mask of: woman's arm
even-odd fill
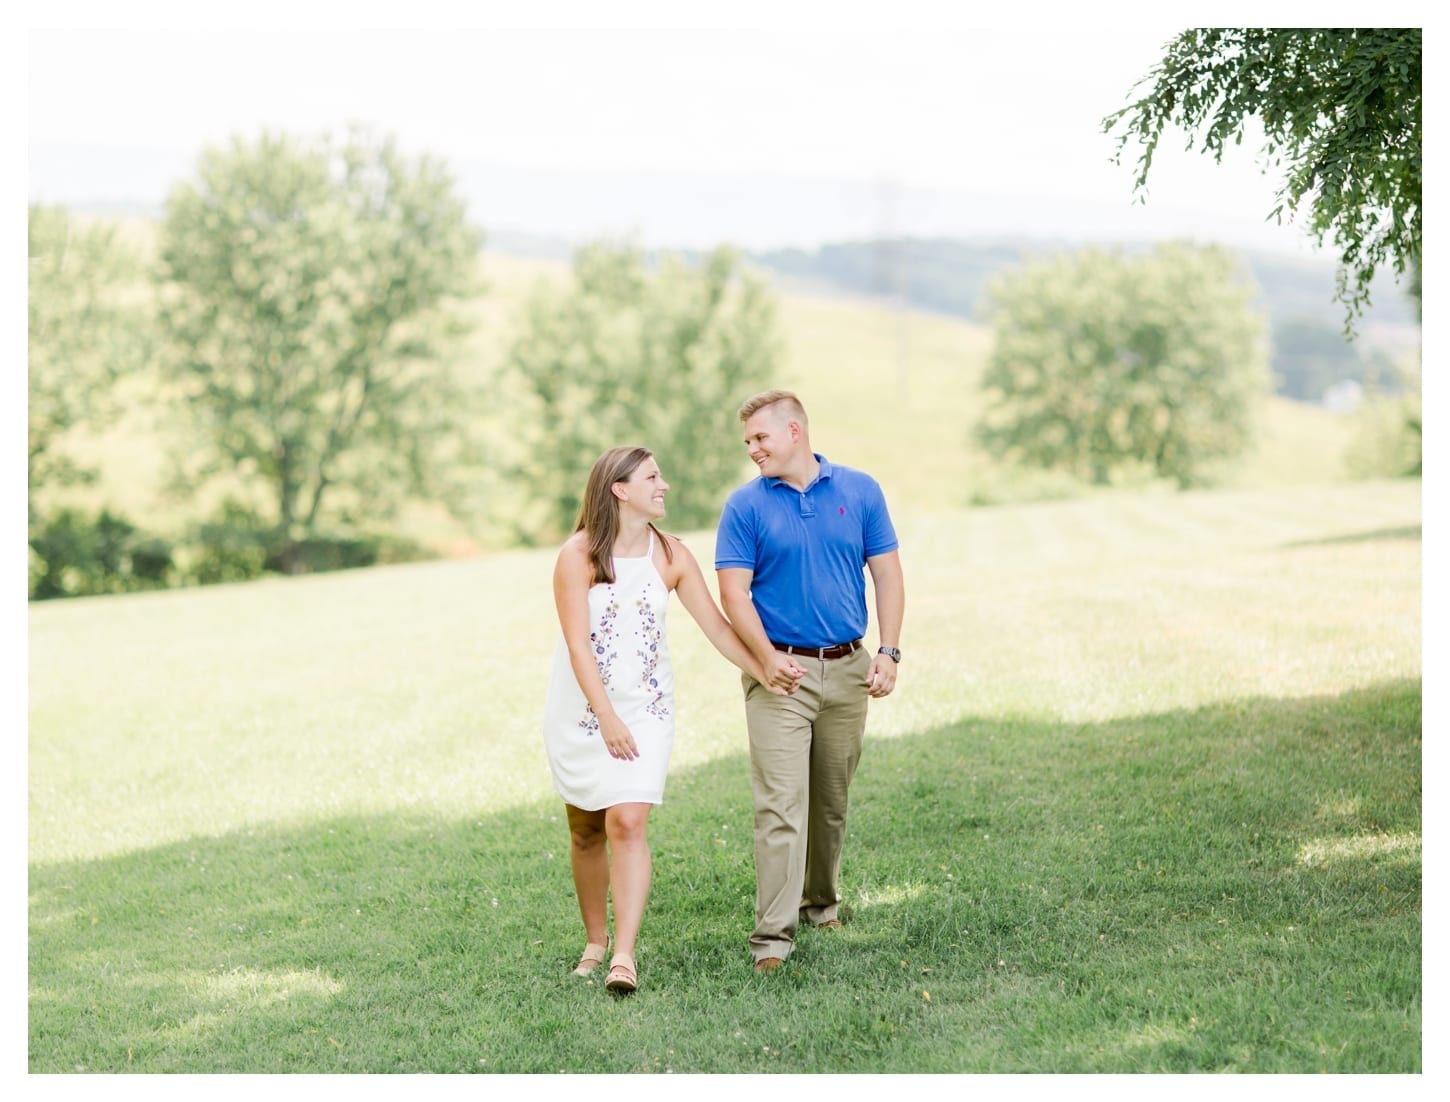
[[[759,680],[773,693],[788,695],[794,691],[805,671],[792,657],[776,650],[770,642],[751,596],[752,570],[744,568],[725,568],[717,571],[721,599],[725,613],[735,631],[761,664],[765,677]]]
[[[591,646],[588,592],[593,583],[593,571],[584,542],[572,537],[562,548],[556,561],[553,584],[556,608],[573,673],[590,707],[599,721],[601,735],[611,757],[632,760],[638,756],[638,748],[630,731],[617,714],[607,693]]]
[[[709,640],[724,657],[778,695],[787,695],[787,689],[767,684],[761,661],[743,641],[721,611],[709,590],[697,561],[685,545],[676,539],[674,546],[676,553],[674,563],[675,582],[674,588],[684,606]]]

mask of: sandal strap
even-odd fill
[[[613,939],[607,936],[605,944],[587,943],[584,953],[574,971],[576,975],[586,975],[599,965],[603,963]]]

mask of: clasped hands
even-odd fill
[[[776,695],[792,695],[806,671],[788,654],[776,651],[770,655],[763,669],[764,677],[762,681],[767,690]]]

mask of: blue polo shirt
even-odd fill
[[[865,473],[830,463],[818,453],[819,474],[802,492],[780,478],[761,477],[736,489],[727,499],[718,526],[715,569],[742,568],[752,570],[751,597],[768,636],[774,642],[806,647],[825,647],[863,637],[867,624],[864,569],[867,558],[897,550],[898,542],[879,483]]]

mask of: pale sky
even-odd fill
[[[927,17],[937,6],[735,3],[728,18],[686,15],[659,3],[612,3],[609,29],[590,29],[583,5],[486,6],[410,4],[405,30],[396,6],[258,3],[200,24],[190,9],[166,4],[126,5],[126,30],[104,29],[106,7],[71,4],[64,20],[39,7],[28,37],[29,198],[58,202],[164,197],[162,184],[186,175],[203,147],[270,129],[311,135],[361,121],[396,136],[407,149],[440,155],[479,197],[474,217],[485,225],[578,235],[634,228],[646,237],[730,237],[752,248],[886,232],[1069,234],[1080,228],[1144,237],[1186,234],[1290,252],[1313,252],[1298,227],[1265,224],[1280,178],[1262,174],[1253,140],[1221,166],[1174,138],[1157,153],[1146,206],[1133,203],[1134,146],[1121,167],[1100,124],[1160,58],[1164,42],[1201,19],[1163,17],[1168,5],[1075,26],[1052,5],[1013,5],[1018,22],[980,28]],[[701,179],[746,177],[777,183],[720,191]],[[583,175],[575,192],[561,181]]]
[[[1112,148],[1097,125],[1153,63],[1176,24],[1121,32],[994,30],[941,32],[573,30],[353,31],[34,31],[30,40],[30,142],[192,150],[262,126],[311,131],[358,118],[376,122],[413,145],[449,155],[537,168],[709,172],[735,171],[877,179],[940,187],[1026,187],[1049,194],[1086,188],[1101,198],[1119,199],[1123,190],[1108,171],[1073,180],[1062,171],[1103,162]]]

